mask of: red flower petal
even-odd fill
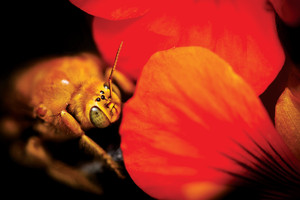
[[[299,179],[299,175],[294,175],[292,170],[286,166],[285,162],[294,168],[296,162],[275,130],[258,98],[251,88],[237,75],[233,71],[227,63],[210,51],[199,47],[182,47],[160,52],[153,55],[145,66],[138,83],[135,94],[124,107],[124,115],[120,130],[122,139],[122,149],[126,168],[136,184],[153,197],[160,199],[206,199],[215,197],[229,188],[243,182],[240,177],[255,181],[263,187],[270,182],[260,176],[261,169],[268,179],[268,173],[282,175],[282,172],[277,170],[272,163],[275,162],[282,167],[285,172]],[[299,163],[297,169],[299,174]]]
[[[97,43],[98,47],[102,53],[105,59],[111,63],[113,63],[115,57],[116,51],[121,41],[124,41],[124,44],[122,48],[122,52],[119,57],[117,69],[122,72],[129,77],[135,80],[138,78],[144,65],[149,58],[149,54],[150,55],[158,49],[162,49],[167,47],[163,44],[168,41],[167,37],[144,29],[138,24],[136,19],[127,20],[119,21],[112,23],[109,21],[99,18],[94,19],[94,38]],[[136,30],[135,36],[137,37],[133,37],[132,30]],[[138,37],[136,34],[142,35]]]
[[[233,1],[194,1],[180,2],[169,4],[162,4],[152,8],[147,14],[142,17],[129,20],[115,21],[111,21],[100,18],[96,18],[93,25],[94,33],[94,37],[99,49],[107,60],[112,63],[114,59],[115,53],[118,45],[123,39],[124,43],[124,49],[120,55],[119,70],[128,76],[137,79],[143,67],[149,58],[154,52],[171,48],[175,46],[201,46],[209,49],[217,54],[229,63],[240,76],[241,76],[253,87],[257,94],[261,94],[273,80],[283,65],[284,59],[284,55],[280,44],[277,37],[274,17],[274,13],[266,10],[266,2],[262,0],[249,1],[245,0]]]

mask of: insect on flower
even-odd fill
[[[59,141],[74,138],[79,138],[79,144],[82,149],[94,156],[103,160],[119,177],[123,176],[119,169],[119,165],[95,142],[85,134],[85,131],[94,128],[104,128],[115,122],[119,119],[121,111],[121,93],[117,86],[111,82],[113,78],[119,86],[121,90],[127,93],[131,93],[134,88],[134,84],[128,79],[117,71],[115,69],[122,44],[121,43],[116,55],[116,57],[113,67],[106,70],[105,71],[101,62],[96,56],[86,53],[75,56],[67,56],[48,60],[40,62],[19,74],[15,78],[13,85],[14,89],[13,96],[11,100],[15,106],[17,112],[17,116],[28,114],[33,119],[33,126],[36,131],[40,133],[40,137],[31,137],[23,149],[27,156],[20,156],[20,151],[12,151],[13,155],[23,162],[28,162],[34,158],[38,160],[49,167],[50,156],[45,152],[41,145],[41,139]],[[21,122],[15,120],[15,126],[22,126]],[[56,175],[56,179],[63,179]]]

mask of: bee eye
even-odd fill
[[[98,128],[104,128],[110,125],[110,122],[106,115],[97,107],[95,106],[91,108],[90,113],[90,119],[93,125],[97,127]]]
[[[100,102],[98,101],[102,100],[98,97],[97,99],[96,97],[96,101]]]

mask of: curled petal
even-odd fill
[[[280,180],[286,176],[294,183],[299,183],[299,165],[275,130],[264,109],[253,90],[232,69],[226,62],[209,50],[199,47],[182,47],[160,52],[153,55],[145,66],[138,82],[135,94],[125,105],[123,120],[120,129],[122,140],[121,146],[126,168],[136,184],[153,197],[160,199],[211,199],[230,191],[233,187],[246,186],[259,190],[266,188],[270,191],[275,191],[278,196],[286,193],[284,187],[276,192]],[[289,188],[295,189],[299,187],[292,184]]]
[[[288,86],[280,96],[276,105],[275,122],[276,128],[283,138],[288,145],[291,150],[297,157],[300,161],[300,71],[295,68],[291,68],[293,69],[289,77]]]
[[[284,92],[281,95],[276,105],[276,119],[275,117],[276,128],[278,131],[282,136],[295,155],[300,159],[300,100],[295,97],[287,87]]]

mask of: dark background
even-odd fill
[[[6,1],[2,6],[2,10],[5,11],[5,17],[2,19],[4,27],[2,27],[2,33],[4,33],[2,51],[2,63],[4,60],[1,70],[9,72],[23,63],[42,56],[55,55],[70,54],[82,51],[97,51],[92,39],[90,25],[92,17],[88,15],[76,7],[66,0],[53,0],[49,1],[29,0],[23,1],[19,1]]]

